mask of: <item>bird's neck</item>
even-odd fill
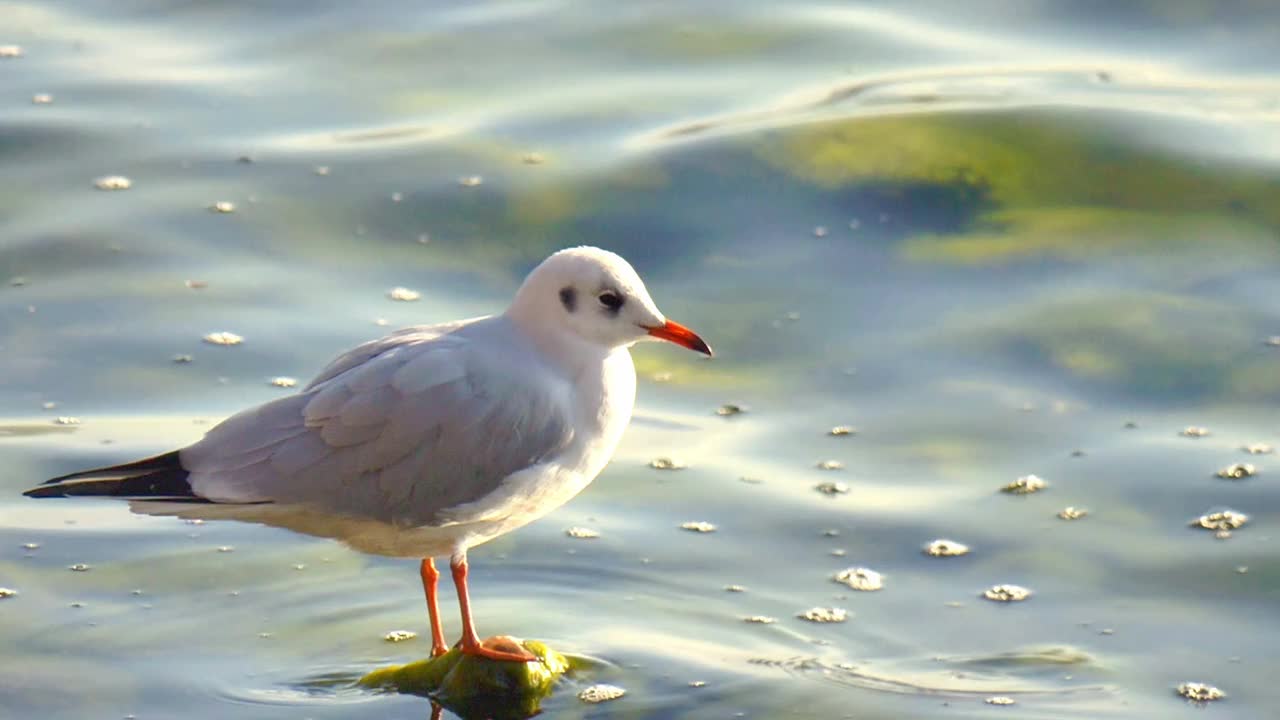
[[[609,348],[585,340],[560,325],[553,323],[540,323],[535,319],[514,315],[509,310],[505,318],[538,352],[549,366],[560,372],[574,386],[576,412],[581,420],[594,429],[598,440],[591,449],[592,458],[584,460],[584,466],[592,468],[591,476],[598,472],[615,448],[631,416],[635,399],[636,380],[634,367],[628,346]]]
[[[567,378],[575,379],[587,374],[594,374],[613,350],[588,341],[559,324],[547,321],[533,313],[520,313],[516,304],[504,314],[507,321],[529,341],[552,366],[562,371]]]

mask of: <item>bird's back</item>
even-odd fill
[[[410,527],[460,521],[455,510],[491,494],[510,474],[552,460],[574,440],[574,388],[515,333],[501,327],[502,316],[461,323],[407,329],[359,347],[335,359],[303,392],[239,413],[212,429],[205,438],[180,452],[195,494],[217,502],[298,504],[355,517]],[[502,343],[489,339],[500,333]]]

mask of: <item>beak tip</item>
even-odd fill
[[[668,320],[665,324],[647,328],[649,334],[654,337],[665,340],[710,357],[715,357],[711,347],[699,336],[688,328],[673,321]]]

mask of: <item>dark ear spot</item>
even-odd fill
[[[562,304],[568,313],[573,313],[576,308],[576,290],[572,287],[566,286],[559,291],[559,297]]]

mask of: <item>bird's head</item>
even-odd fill
[[[520,288],[507,314],[533,333],[554,328],[566,330],[588,343],[606,348],[624,347],[645,339],[662,339],[710,356],[713,351],[694,331],[668,319],[659,311],[640,278],[628,262],[617,254],[596,248],[584,246],[562,250],[548,257],[529,274]]]

